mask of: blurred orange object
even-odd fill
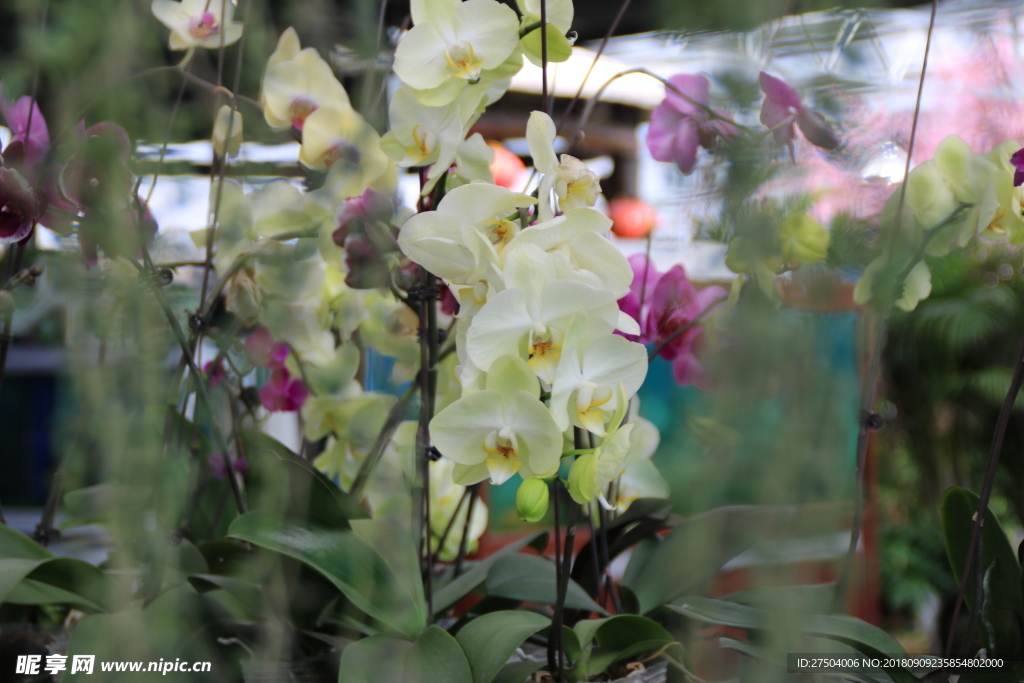
[[[609,205],[609,215],[613,222],[612,231],[617,237],[637,239],[645,237],[656,228],[657,215],[653,207],[640,199],[628,197],[620,197],[611,201]]]
[[[516,185],[520,180],[526,168],[524,163],[519,157],[508,150],[499,142],[491,141],[487,143],[495,152],[494,159],[490,165],[490,169],[493,175],[495,184],[503,187],[510,188]]]

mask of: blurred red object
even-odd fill
[[[609,205],[609,215],[613,222],[612,231],[617,237],[637,239],[645,237],[656,228],[657,215],[653,207],[640,199],[628,197],[620,197],[611,201]]]
[[[519,182],[526,168],[524,163],[519,157],[508,150],[499,142],[492,141],[487,144],[495,151],[494,159],[490,165],[490,169],[493,175],[495,184],[507,188],[511,188]]]

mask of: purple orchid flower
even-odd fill
[[[290,352],[289,346],[284,342],[275,342],[267,328],[261,324],[242,342],[255,366],[276,369],[282,368]]]
[[[309,390],[301,379],[293,378],[287,368],[282,366],[272,372],[270,378],[260,389],[259,393],[261,402],[266,409],[271,412],[294,412],[299,410],[305,402],[309,395]]]
[[[839,147],[839,140],[819,113],[803,105],[797,92],[785,82],[762,71],[759,76],[759,81],[765,96],[760,115],[761,123],[771,129],[776,142],[782,145],[787,145],[795,139],[795,127],[799,126],[806,139],[814,145],[822,149],[831,150]]]
[[[709,113],[708,105],[710,100],[708,79],[700,75],[679,74],[667,79],[679,92],[666,86],[666,99],[652,111],[647,140],[648,149],[656,160],[676,163],[683,175],[692,173],[696,164],[698,146],[711,150],[717,136],[729,137],[738,133],[737,128],[716,111],[714,116]]]
[[[45,192],[33,187],[16,169],[0,167],[0,244],[17,242],[27,239],[31,234],[36,223],[46,211],[47,203]]]
[[[5,166],[14,166],[20,168],[27,177],[34,181],[39,170],[42,166],[50,147],[50,140],[47,123],[38,104],[31,97],[23,96],[13,103],[8,102],[2,82],[0,85],[0,112],[13,135],[7,146],[3,151],[3,161]]]
[[[641,328],[641,336],[634,339],[642,343],[658,344],[671,337],[673,338],[660,349],[659,355],[672,362],[674,379],[681,385],[694,384],[705,389],[710,388],[709,378],[699,358],[704,344],[704,331],[701,325],[690,325],[727,293],[721,287],[711,286],[698,291],[690,281],[681,265],[676,265],[663,274],[659,273],[652,264],[648,264],[646,255],[638,254],[629,259],[634,275],[630,293],[618,301],[620,309],[637,319]],[[685,332],[677,333],[686,326],[691,326]]]
[[[1014,153],[1009,160],[1015,169],[1013,183],[1014,187],[1018,187],[1024,184],[1024,147]]]
[[[224,457],[221,451],[212,451],[206,460],[214,477],[219,480],[223,481],[227,473],[227,465]],[[240,474],[245,474],[249,469],[249,465],[245,457],[234,458],[232,464],[233,469]]]

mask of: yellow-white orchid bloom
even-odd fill
[[[617,248],[603,236],[611,229],[611,220],[594,209],[581,208],[568,210],[565,214],[537,224],[516,234],[510,242],[506,250],[509,254],[524,244],[531,244],[539,247],[553,257],[558,278],[578,280],[597,288],[608,289],[617,299],[627,294],[633,278],[633,272],[627,260]]]
[[[516,215],[520,208],[529,206],[535,202],[530,196],[487,183],[472,183],[457,188],[446,194],[435,211],[423,212],[412,217],[402,226],[398,241],[403,252],[411,259],[452,284],[455,295],[464,302],[467,288],[480,303],[486,300],[490,287],[500,283],[500,271],[496,270],[500,252],[521,231]]]
[[[260,99],[268,125],[273,128],[283,130],[291,127],[301,131],[307,118],[314,112],[322,107],[349,108],[350,103],[347,93],[335,76],[330,66],[319,54],[315,48],[300,49],[300,44],[294,29],[288,28],[279,39],[277,50],[271,55],[263,78]]]
[[[621,399],[629,400],[639,389],[645,379],[648,365],[646,347],[617,335],[588,336],[582,324],[585,320],[581,317],[571,326],[566,338],[566,345],[559,362],[552,387],[551,410],[560,429],[564,431],[571,426],[581,427],[599,436],[606,435],[606,423],[619,411]]]
[[[486,79],[485,71],[499,68],[513,55],[519,42],[518,29],[519,21],[513,9],[494,0],[411,0],[411,14],[414,26],[401,40],[396,50],[394,70],[401,80],[415,89],[422,102],[438,105],[452,102],[469,82]]]
[[[509,255],[504,271],[506,289],[491,296],[474,317],[466,338],[468,355],[476,366],[487,372],[497,358],[507,355],[528,357],[530,366],[541,380],[549,384],[553,381],[568,330],[577,316],[583,316],[586,336],[597,336],[611,333],[619,323],[619,312],[615,296],[608,291],[592,287],[577,281],[556,279],[551,257],[534,245],[525,245]]]
[[[527,123],[527,139],[530,152],[536,169],[543,174],[538,193],[540,216],[541,220],[549,220],[553,215],[550,198],[553,189],[561,211],[593,206],[600,194],[600,186],[599,179],[585,164],[575,157],[565,154],[558,158],[554,150],[556,135],[556,128],[551,118],[545,112],[533,111]]]
[[[455,484],[469,485],[490,478],[491,482],[500,485],[519,472],[524,478],[552,476],[559,467],[563,438],[549,411],[539,399],[540,386],[534,373],[524,361],[516,356],[505,356],[495,361],[487,375],[485,388],[455,401],[432,419],[430,426],[431,437],[442,455],[456,463],[453,474]]]
[[[352,107],[325,107],[315,110],[305,121],[302,144],[299,159],[302,164],[313,170],[339,169],[347,175],[358,177],[364,189],[385,174],[391,165],[390,161],[380,149],[380,136]],[[361,189],[349,196],[361,193]]]
[[[156,18],[170,30],[169,46],[171,50],[184,50],[197,47],[214,49],[235,43],[242,37],[243,25],[238,22],[233,22],[234,4],[229,0],[184,0],[177,2],[170,0],[153,0],[151,10]]]

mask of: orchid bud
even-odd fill
[[[811,263],[820,262],[826,258],[828,251],[830,239],[830,234],[823,225],[806,213],[798,213],[787,216],[782,222],[779,228],[778,237],[779,247],[784,261],[789,264]]]
[[[537,478],[527,478],[521,483],[516,496],[516,502],[517,512],[520,520],[532,523],[540,521],[547,512],[549,501],[549,489],[547,484],[544,480]]]
[[[212,141],[216,158],[224,158],[225,154],[232,158],[237,157],[242,142],[243,124],[242,116],[240,112],[225,104],[220,107],[216,117],[212,134]]]

